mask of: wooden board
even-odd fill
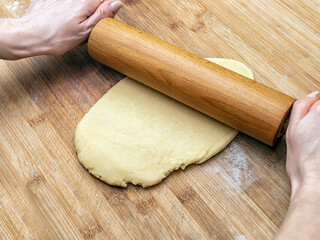
[[[5,239],[184,239],[271,239],[283,220],[289,203],[290,186],[285,170],[285,144],[283,140],[275,150],[241,134],[221,153],[202,165],[187,167],[185,171],[177,171],[156,187],[145,189],[134,186],[123,189],[109,186],[91,176],[77,160],[74,148],[74,133],[77,123],[96,101],[124,76],[90,59],[85,48],[78,47],[59,57],[42,56],[18,61],[0,61],[0,235]],[[315,0],[272,0],[268,1],[248,0],[164,0],[160,1],[144,0],[124,0],[125,7],[118,14],[118,19],[197,54],[203,57],[219,57],[236,59],[245,63],[253,69],[256,80],[298,98],[320,88],[320,34],[319,3]],[[3,0],[0,4],[0,17],[20,17],[30,1],[17,0],[19,4],[14,5],[12,0]]]

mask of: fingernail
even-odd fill
[[[110,8],[113,14],[116,14],[121,7],[122,5],[121,1],[116,1],[110,4]]]
[[[308,95],[306,96],[311,98],[317,96],[319,93],[319,91],[314,91],[316,92],[311,93]]]

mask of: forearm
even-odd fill
[[[39,37],[36,32],[32,28],[32,26],[22,19],[0,19],[0,59],[14,60],[33,56],[41,54],[44,54],[45,49],[41,46]]]
[[[285,220],[277,234],[275,239],[279,239],[284,240],[288,239],[292,240],[299,239],[318,239],[320,235],[320,190],[318,190],[318,185],[314,185],[313,187],[301,187],[296,193],[291,200],[288,212]]]

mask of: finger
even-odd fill
[[[103,2],[103,0],[81,0],[83,1],[80,1],[84,3],[84,7],[88,10],[88,14],[90,14],[89,17]]]
[[[104,18],[110,17],[114,17],[121,7],[122,5],[121,1],[117,1],[111,0],[113,1],[107,1],[103,2],[89,18],[84,22],[90,30],[91,29],[98,23],[98,22]]]
[[[294,123],[299,121],[305,116],[306,116],[309,111],[314,103],[316,103],[320,98],[319,92],[315,92],[308,95],[308,96],[302,99],[296,101],[293,106],[292,113],[291,111],[290,123]]]
[[[310,115],[311,113],[314,114],[315,114],[319,116],[320,114],[320,100],[318,100],[318,101],[314,103],[311,107],[309,111]]]
[[[81,1],[85,4],[83,6],[86,11],[87,18],[88,17],[89,17],[93,14],[94,14],[97,9],[103,4],[104,4],[105,0],[83,0]]]

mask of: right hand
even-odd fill
[[[317,183],[320,183],[320,94],[316,92],[304,98],[299,100],[294,103],[286,136],[287,148],[287,172],[290,178],[292,187],[292,198],[297,191],[301,187],[311,188],[318,187]]]

